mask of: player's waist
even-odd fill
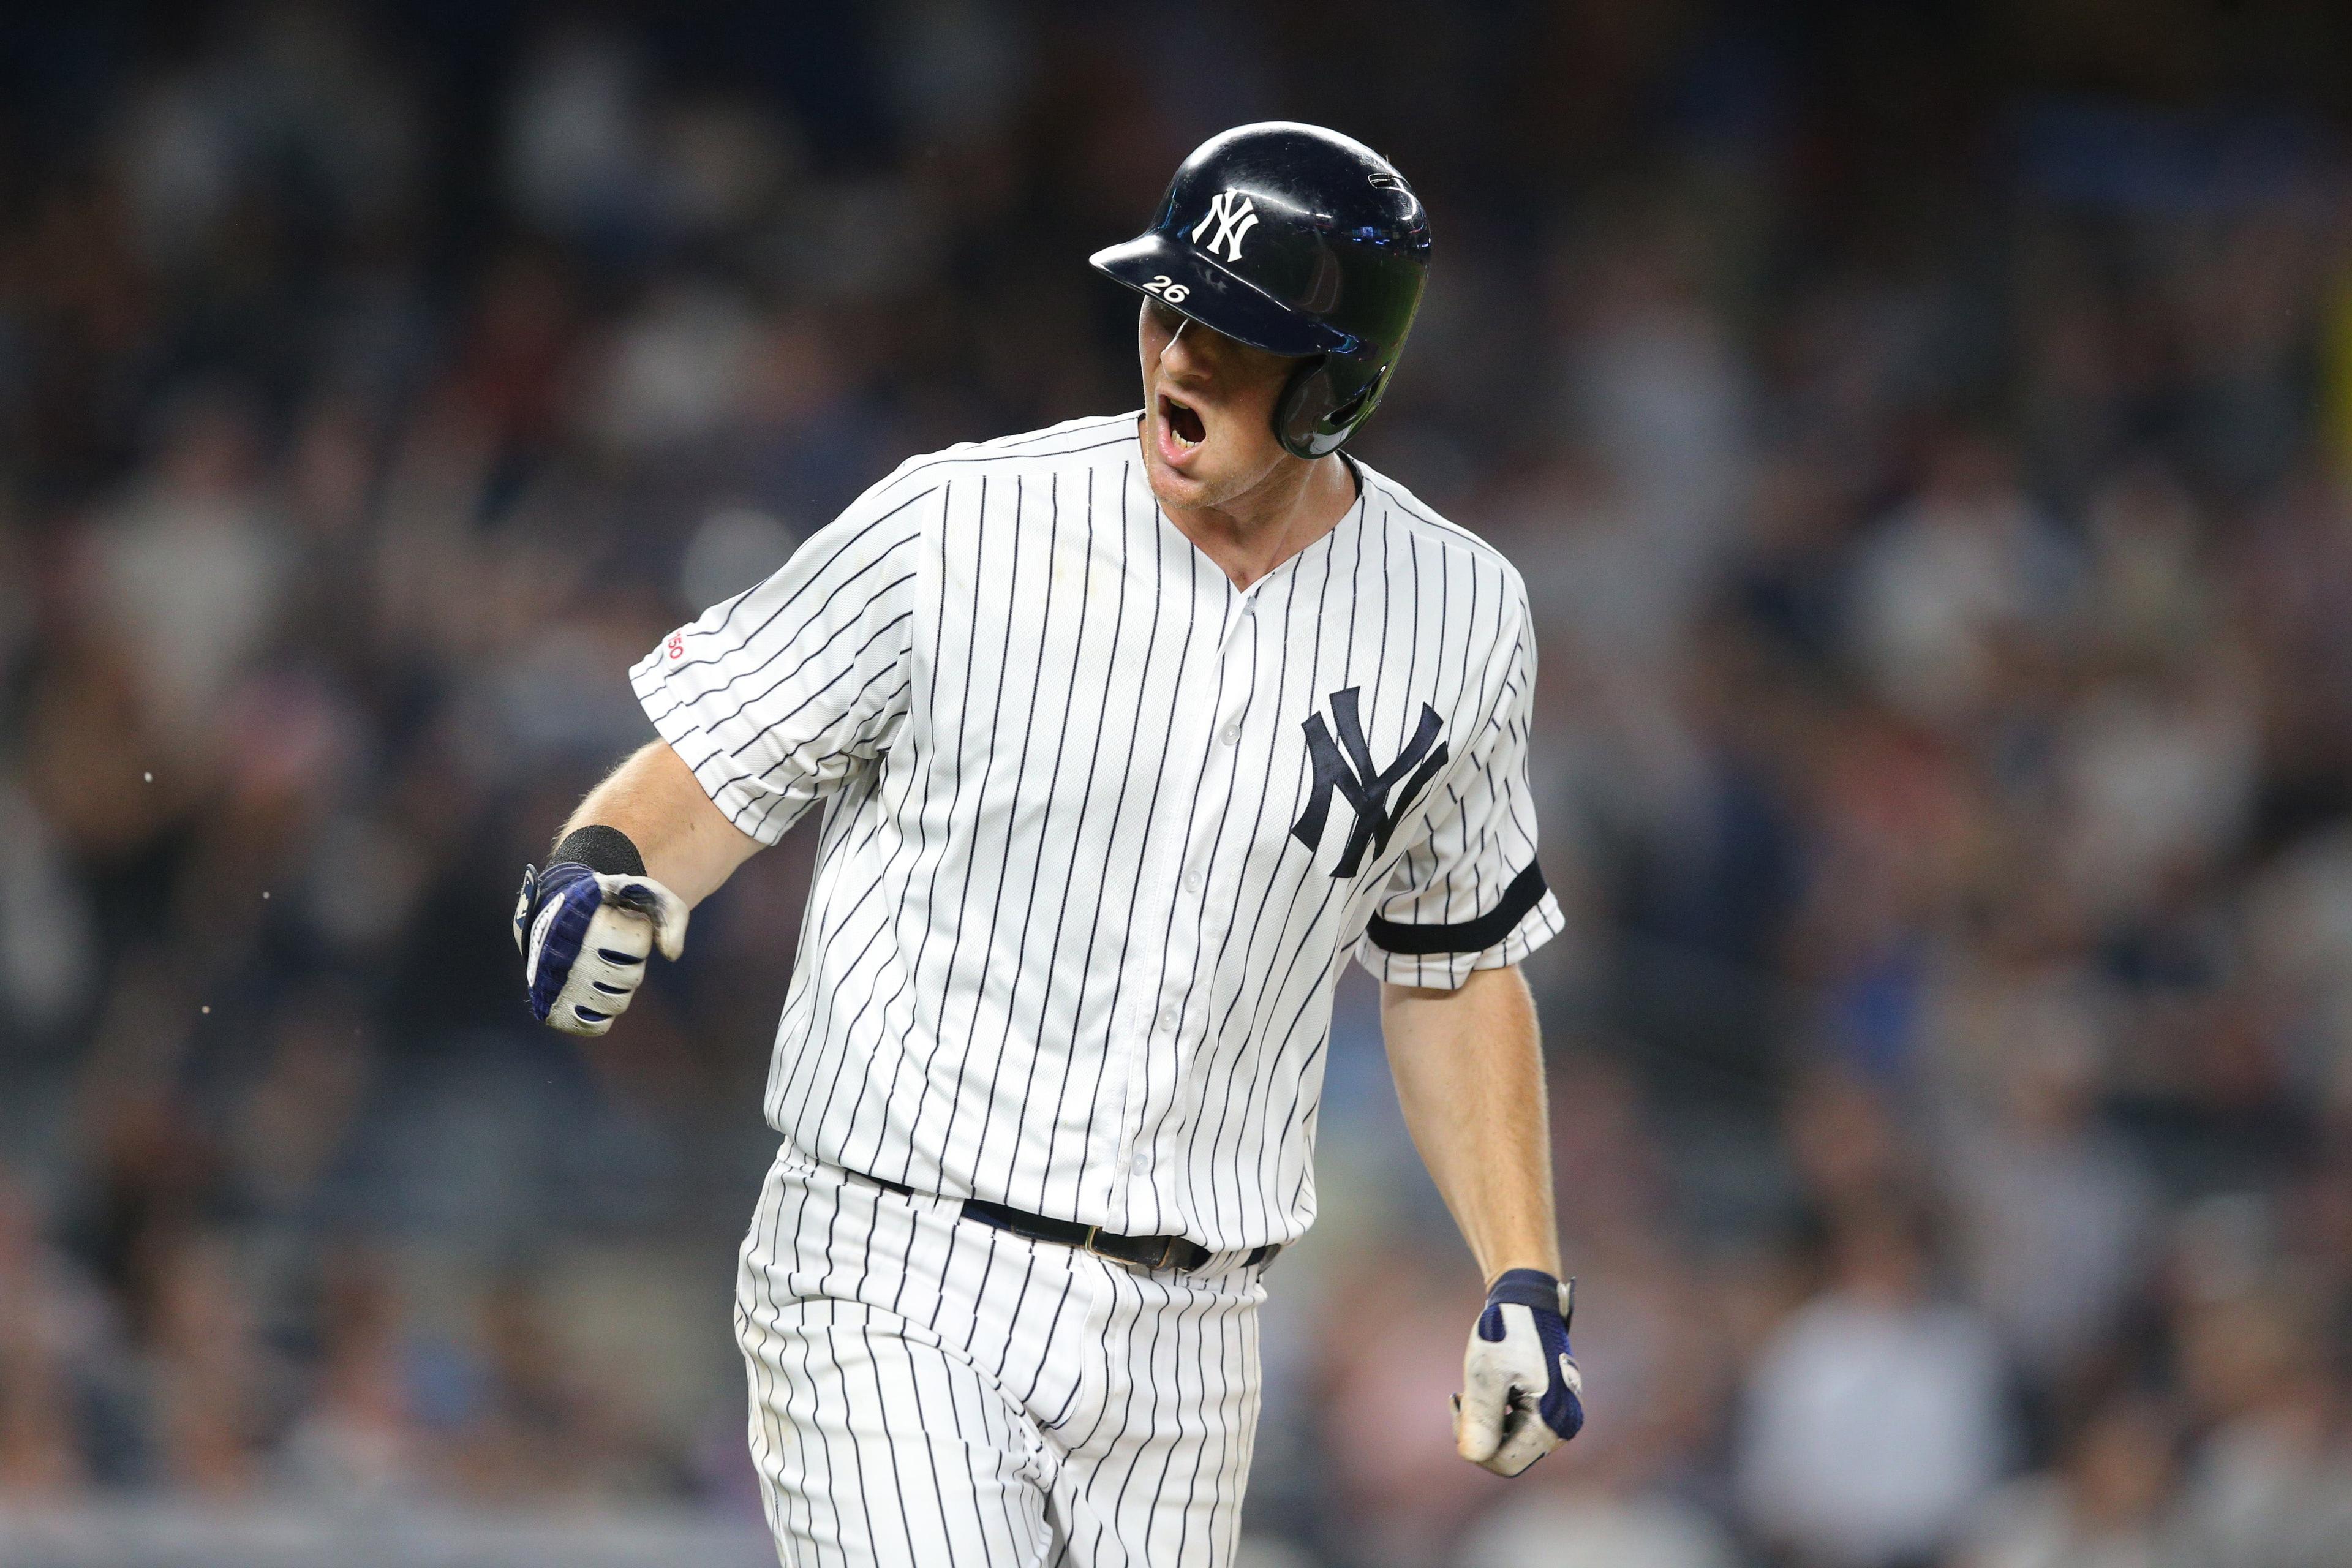
[[[955,1199],[922,1192],[905,1184],[843,1167],[844,1175],[910,1199],[956,1205],[961,1218],[1029,1238],[1088,1252],[1146,1272],[1214,1273],[1235,1268],[1256,1268],[1268,1264],[1283,1247],[1270,1242],[1247,1249],[1213,1250],[1183,1236],[1135,1237],[1108,1232],[1101,1227],[1017,1209],[1006,1205],[978,1198]]]

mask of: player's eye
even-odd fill
[[[1171,336],[1180,330],[1185,319],[1181,312],[1159,300],[1147,298],[1144,305],[1156,326]]]

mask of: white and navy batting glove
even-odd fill
[[[642,875],[600,874],[584,865],[567,861],[551,865],[543,873],[527,866],[514,916],[515,939],[526,963],[529,1005],[535,1017],[565,1033],[586,1037],[603,1036],[627,1005],[644,977],[649,953],[656,948],[674,961],[681,952],[689,913],[686,903],[660,883]]]
[[[1569,1342],[1569,1321],[1572,1314],[1572,1285],[1536,1269],[1513,1269],[1496,1279],[1470,1339],[1465,1359],[1465,1390],[1454,1397],[1456,1447],[1463,1457],[1503,1477],[1517,1476],[1553,1448],[1575,1436],[1584,1422],[1580,1377]]]

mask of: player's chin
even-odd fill
[[[1155,498],[1165,510],[1203,510],[1222,507],[1244,488],[1224,476],[1191,469],[1178,469],[1154,462],[1147,465],[1147,477]]]
[[[1192,507],[1213,503],[1220,490],[1209,475],[1202,470],[1208,466],[1198,459],[1206,455],[1199,450],[1190,455],[1193,460],[1180,463],[1171,461],[1158,449],[1147,453],[1147,475],[1152,491],[1164,506]]]

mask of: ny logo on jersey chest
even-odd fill
[[[1213,257],[1223,246],[1225,249],[1225,259],[1234,263],[1241,260],[1243,237],[1258,221],[1252,196],[1238,190],[1229,188],[1212,199],[1206,215],[1192,232],[1192,238],[1199,244],[1213,224],[1215,231],[1209,235],[1204,247]]]
[[[1337,741],[1320,712],[1311,714],[1303,723],[1313,774],[1307,804],[1291,833],[1312,852],[1321,846],[1334,792],[1345,797],[1355,819],[1332,875],[1337,879],[1356,876],[1367,848],[1376,855],[1384,852],[1394,827],[1448,759],[1448,747],[1436,740],[1444,722],[1432,707],[1423,703],[1416,731],[1401,753],[1385,770],[1376,767],[1363,732],[1359,708],[1360,687],[1332,692],[1328,699]],[[1403,780],[1403,790],[1391,805],[1389,795]]]

